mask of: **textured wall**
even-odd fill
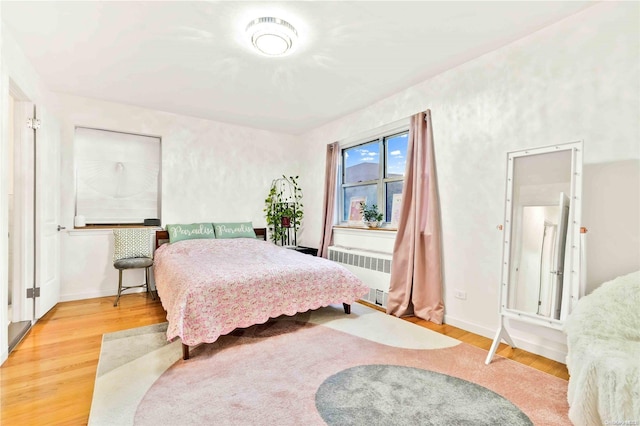
[[[59,95],[57,112],[63,121],[63,192],[68,195],[62,199],[62,218],[68,226],[73,224],[73,138],[74,126],[82,126],[157,136],[162,138],[162,223],[217,220],[251,220],[256,225],[264,225],[263,205],[271,180],[285,174],[298,174],[297,145],[293,136],[167,113],[119,104],[66,95]]]
[[[590,250],[588,260],[589,289],[595,288],[600,281],[640,268],[638,199],[640,195],[640,181],[634,178],[640,169],[640,84],[639,3],[608,2],[597,5],[510,45],[434,77],[362,110],[303,135],[308,154],[304,168],[308,172],[303,182],[312,198],[307,198],[307,227],[301,239],[304,245],[318,245],[321,201],[322,179],[310,179],[323,174],[325,145],[334,141],[347,139],[428,108],[432,111],[441,203],[445,270],[445,301],[448,321],[489,336],[498,324],[498,299],[502,234],[495,227],[503,222],[504,186],[506,171],[506,152],[531,147],[584,140],[585,182],[585,206],[594,209],[583,213],[584,225],[590,228],[589,247],[605,242],[613,251],[605,258],[599,257],[603,249]],[[628,179],[617,192],[618,197],[602,198],[599,179],[588,174],[602,171],[619,183],[618,167],[623,165]],[[548,337],[549,356],[562,357],[564,337],[551,332]],[[522,329],[521,338],[538,344],[538,338],[530,334],[527,326],[515,325]],[[467,291],[467,301],[453,298],[455,288]],[[629,222],[618,226],[620,217]],[[411,54],[430,54],[426,51]],[[610,256],[618,259],[610,263]]]
[[[284,174],[299,174],[297,157],[300,148],[293,136],[172,114],[119,104],[66,95],[58,95],[56,113],[62,120],[62,223],[69,228],[73,227],[74,205],[74,179],[73,146],[74,125],[157,136],[162,137],[162,223],[186,223],[206,221],[253,221],[255,226],[265,226],[263,211],[264,201],[272,180]],[[62,268],[62,299],[67,300],[113,294],[117,287],[117,275],[111,263],[107,238],[99,234],[81,237],[77,235],[63,237]],[[87,263],[83,268],[72,265],[79,259]]]

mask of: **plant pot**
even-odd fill
[[[378,228],[381,226],[382,222],[383,221],[364,221],[364,223],[367,227],[372,228]]]

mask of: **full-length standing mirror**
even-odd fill
[[[581,194],[582,190],[582,142],[564,144],[507,153],[507,172],[505,200],[504,240],[500,295],[500,325],[485,363],[490,363],[502,338],[510,345],[515,346],[505,326],[505,317],[560,330],[564,321],[577,301],[584,293],[581,282],[580,243]]]

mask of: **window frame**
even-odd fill
[[[345,208],[344,195],[345,189],[355,187],[377,184],[377,199],[376,204],[379,210],[383,215],[383,223],[388,225],[386,207],[386,183],[393,182],[404,181],[404,174],[398,177],[388,178],[387,173],[388,155],[387,140],[409,132],[409,126],[402,126],[402,127],[380,133],[379,135],[359,140],[355,143],[345,144],[340,147],[339,169],[338,182],[339,198],[338,202],[339,216],[338,225],[343,226],[349,226],[349,221],[344,219]],[[344,157],[345,151],[376,142],[377,142],[381,160],[378,166],[378,178],[373,180],[362,181],[351,183],[345,183],[345,177],[346,171]]]
[[[127,131],[122,131],[97,127],[77,125],[74,128],[74,219],[78,214],[78,179],[77,170],[78,162],[75,151],[75,143],[76,133],[78,129],[111,133],[134,136],[157,139],[158,145],[158,162],[157,195],[157,219],[161,220],[162,216],[162,158],[163,144],[162,137],[157,135],[146,134]],[[78,227],[74,226],[74,229],[100,229],[123,228],[138,227],[145,226],[144,223],[130,222],[98,223],[87,222],[84,226]]]

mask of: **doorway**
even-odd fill
[[[8,294],[8,353],[12,351],[31,328],[34,316],[33,302],[25,297],[27,288],[33,286],[33,260],[30,254],[33,246],[34,224],[34,209],[33,198],[34,190],[33,171],[34,167],[33,156],[33,131],[30,132],[19,124],[24,124],[24,118],[32,106],[14,85],[10,85],[8,101],[7,144],[8,183],[7,187],[8,211],[8,254],[7,265],[8,279],[6,290]]]

